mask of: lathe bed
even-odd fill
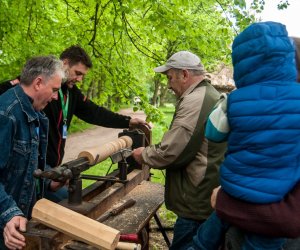
[[[125,182],[97,181],[86,188],[82,190],[82,200],[81,204],[77,205],[68,204],[67,199],[59,203],[59,204],[76,211],[90,218],[96,220],[123,202],[130,199],[135,200],[134,205],[125,209],[117,215],[108,217],[105,221],[100,222],[120,231],[121,235],[136,235],[137,239],[135,242],[141,244],[144,250],[149,248],[148,226],[150,220],[155,214],[164,201],[164,188],[159,184],[153,183],[149,181],[150,177],[149,167],[145,166],[137,166],[137,168],[129,167]],[[25,235],[26,239],[26,249],[31,250],[40,249],[44,250],[61,249],[96,249],[84,243],[76,242],[67,235],[43,225],[33,220],[29,221]],[[145,139],[141,142],[135,141],[136,147],[145,146],[151,142],[151,135],[148,130]],[[119,169],[108,175],[113,178],[120,176]]]

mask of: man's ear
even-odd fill
[[[63,62],[63,66],[64,68],[68,66],[69,66],[69,59],[65,58],[67,59],[63,59],[62,62]]]
[[[186,79],[189,77],[189,71],[185,69],[182,70],[183,74],[183,78]]]
[[[70,68],[70,64],[68,63],[70,63],[69,59],[64,59],[62,60],[63,64],[63,70],[65,71],[66,75],[67,75]]]
[[[43,81],[41,77],[39,76],[35,78],[32,84],[35,91],[37,91],[41,88],[42,82]]]

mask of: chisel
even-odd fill
[[[117,207],[105,213],[98,218],[97,221],[102,222],[108,219],[109,217],[118,215],[119,214],[124,210],[134,205],[137,202],[133,199],[129,199],[124,202],[124,203]]]

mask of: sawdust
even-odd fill
[[[106,225],[110,226],[119,230],[124,234],[128,234],[137,233],[141,231],[159,208],[163,202],[163,196],[164,188],[160,184],[144,181],[138,185],[120,201],[112,206],[116,207],[124,202],[124,200],[132,199],[136,201],[135,205],[122,211],[119,215],[109,217],[105,222]]]

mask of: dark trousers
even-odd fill
[[[190,248],[190,250],[194,249],[197,250],[217,250],[221,244],[225,235],[225,234],[229,227],[229,224],[223,221],[217,216],[214,211],[207,220],[199,228],[195,237],[193,238],[194,248]],[[245,250],[280,250],[285,242],[285,238],[272,238],[259,235],[251,233],[246,233],[240,249]]]
[[[238,229],[234,227],[230,227],[230,228],[226,234],[225,243],[225,250],[240,250],[243,244],[245,239],[245,235],[243,231]],[[288,239],[285,243],[282,248],[284,250],[299,250],[300,248],[300,238],[295,238],[297,239]]]
[[[53,192],[47,189],[44,190],[44,198],[48,199],[56,203],[57,203],[63,200],[68,198],[68,191],[66,186],[64,186],[57,190],[58,191]]]
[[[170,247],[170,250],[185,250],[191,244],[192,244],[193,237],[196,233],[198,228],[204,221],[197,221],[195,220],[178,217],[174,226],[174,230],[173,239],[172,243]]]

